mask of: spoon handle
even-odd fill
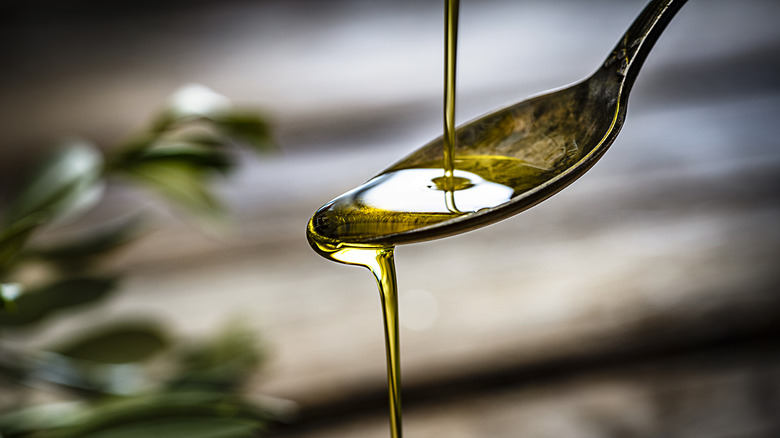
[[[659,37],[674,16],[688,0],[652,0],[644,9],[631,25],[604,63],[600,70],[616,74],[622,79],[624,91],[628,92],[633,84],[648,54]]]

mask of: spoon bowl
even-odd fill
[[[363,185],[327,203],[315,213],[308,225],[308,239],[316,251],[330,253],[339,245],[364,246],[389,246],[435,239],[475,229],[504,219],[533,206],[560,191],[582,175],[600,159],[616,138],[623,124],[630,90],[647,55],[662,32],[686,0],[653,0],[646,6],[604,62],[590,77],[569,87],[541,95],[486,115],[457,128],[453,153],[455,165],[455,186],[449,187],[441,177],[444,142],[442,138],[432,141],[383,171]],[[419,207],[414,199],[424,199]],[[430,202],[435,197],[441,201]]]

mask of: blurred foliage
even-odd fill
[[[48,283],[36,289],[26,291],[14,300],[14,309],[4,312],[0,312],[0,330],[4,330],[38,323],[54,313],[66,311],[70,308],[92,304],[106,296],[115,286],[117,281],[116,277],[72,277],[64,279],[53,279]]]
[[[50,244],[33,238],[41,231],[64,221],[73,221],[100,202],[108,179],[145,186],[178,208],[209,223],[223,220],[224,208],[209,187],[212,177],[228,174],[234,168],[235,146],[244,145],[255,151],[268,151],[273,145],[268,124],[254,112],[235,108],[227,99],[202,86],[190,85],[177,92],[148,128],[122,144],[102,150],[84,140],[70,140],[59,146],[41,165],[0,215],[0,438],[34,438],[74,437],[109,438],[149,436],[238,438],[262,436],[270,421],[278,421],[280,413],[251,399],[242,391],[264,357],[254,336],[241,327],[231,327],[211,339],[187,343],[177,339],[159,321],[119,319],[101,327],[83,320],[78,335],[54,341],[47,349],[26,349],[11,345],[5,338],[16,331],[34,335],[40,324],[55,314],[66,319],[74,309],[97,305],[116,289],[121,279],[117,272],[101,272],[98,263],[141,235],[145,223],[139,214],[93,226],[77,238]],[[45,267],[46,276],[26,285],[23,272],[31,266]],[[36,403],[30,393],[48,391],[54,402]]]

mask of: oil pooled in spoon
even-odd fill
[[[536,186],[547,170],[543,168],[535,167],[520,159],[503,156],[474,155],[454,157],[454,170],[451,175],[444,175],[445,169],[441,160],[387,172],[344,194],[323,206],[314,216],[310,224],[310,234],[340,242],[365,242],[374,238],[388,236],[424,227],[506,203],[514,196]]]

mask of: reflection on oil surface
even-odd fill
[[[493,156],[456,157],[455,164],[456,168],[452,183],[444,177],[441,163],[431,163],[412,168],[389,171],[342,195],[322,207],[313,217],[310,228],[316,235],[345,242],[358,241],[368,238],[386,236],[431,225],[469,213],[498,206],[509,201],[516,195],[536,186],[555,174],[532,166],[517,158]]]

